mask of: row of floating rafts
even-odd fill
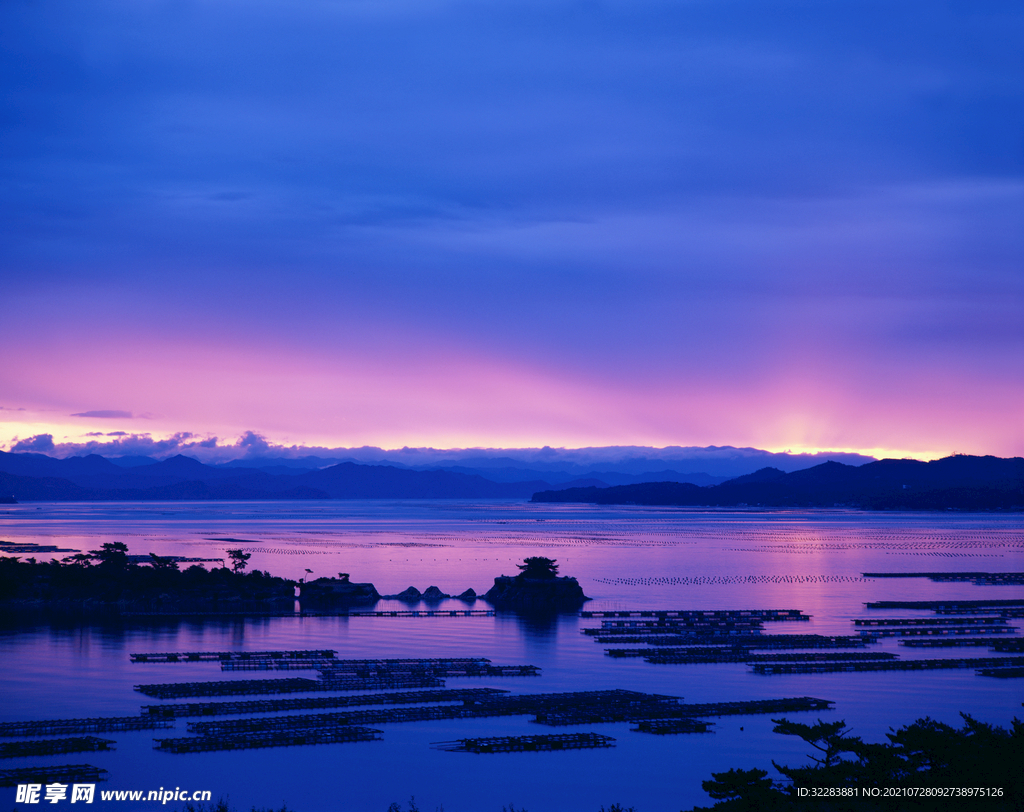
[[[785,610],[767,609],[765,610],[627,610],[605,611],[580,611],[580,617],[585,619],[596,618],[646,618],[669,619],[728,619],[739,620],[756,619],[762,622],[806,621],[811,618],[800,610]]]
[[[279,651],[239,651],[134,653],[129,655],[132,663],[206,662],[210,661],[229,662],[243,662],[265,660],[288,660],[319,661],[333,659],[337,652],[333,650],[283,650]]]
[[[191,696],[235,696],[242,695],[331,691],[387,690],[407,688],[442,688],[445,680],[426,671],[420,674],[391,674],[385,673],[363,677],[354,677],[342,672],[324,672],[322,679],[312,680],[301,677],[265,680],[217,680],[210,682],[170,682],[135,686],[135,690],[142,694],[160,699],[176,699]],[[445,676],[474,677],[531,677],[540,676],[540,669],[535,666],[489,666],[473,672],[454,670],[445,671]]]
[[[19,768],[4,770],[0,770],[0,786],[16,786],[20,784],[36,783],[40,784],[53,783],[93,783],[105,780],[109,771],[87,764],[78,764],[74,765],[55,765],[51,766]]]
[[[629,721],[639,723],[654,719],[677,720],[677,732],[704,732],[710,723],[695,720],[697,715],[707,716],[761,713],[765,714],[830,709],[832,702],[807,697],[693,705],[680,704],[677,698],[618,690],[547,694],[504,696],[459,706],[445,706],[375,709],[328,714],[269,717],[189,723],[188,728],[194,737],[158,739],[157,749],[175,752],[188,752],[368,740],[377,737],[367,734],[361,738],[350,734],[355,730],[367,730],[364,725],[459,718],[475,718],[535,714],[534,722],[551,726]]]
[[[615,741],[613,737],[592,733],[582,733],[550,734],[462,739],[450,742],[441,742],[430,745],[435,749],[451,752],[492,753],[548,751],[557,751],[574,749],[613,748]]]
[[[103,751],[112,749],[114,741],[91,736],[11,742],[0,743],[0,758],[15,758],[33,756],[44,756],[78,752]]]
[[[1006,625],[997,626],[993,625],[983,626],[923,626],[901,627],[871,627],[870,631],[862,631],[861,634],[868,634],[879,637],[931,636],[950,635],[984,635],[1013,634],[1017,631],[1014,627]]]
[[[754,671],[760,674],[825,673],[846,671],[853,672],[912,670],[957,669],[973,668],[977,669],[1010,668],[1017,670],[1024,670],[1024,657],[1013,657],[991,658],[960,658],[897,660],[866,662],[798,663],[759,663],[751,665]],[[993,674],[983,674],[989,677]]]
[[[868,602],[864,605],[871,609],[914,609],[940,611],[948,613],[971,612],[982,609],[1024,608],[1024,599],[985,599],[983,600],[947,600],[925,601],[899,601],[887,600]]]
[[[1005,625],[1006,620],[1002,617],[973,617],[928,617],[906,618],[858,618],[853,620],[854,626],[889,627],[912,626],[998,626]]]
[[[727,641],[716,643],[714,639],[692,643],[686,643],[690,638],[679,635],[651,634],[622,634],[602,635],[594,636],[595,642],[602,644],[646,643],[651,646],[678,646],[690,648],[707,647],[721,648],[725,650],[746,648],[753,649],[784,649],[807,648],[821,649],[844,648],[862,648],[877,639],[869,635],[839,635],[835,636],[815,635],[755,635],[731,638]]]
[[[900,646],[925,648],[936,647],[989,647],[992,651],[1009,652],[1024,652],[1024,638],[1002,638],[991,637],[987,638],[931,638],[899,640]]]
[[[869,662],[895,660],[897,655],[890,653],[825,653],[821,652],[780,654],[693,655],[686,653],[662,653],[650,652],[642,655],[646,662],[654,664],[680,664],[743,663],[750,664],[764,662]]]
[[[978,585],[1019,585],[1024,584],[1024,573],[1018,572],[1010,572],[998,573],[966,571],[962,572],[929,572],[863,573],[864,578],[926,578],[934,582],[946,583],[951,582],[968,582]]]
[[[133,716],[131,717],[112,717],[80,718],[0,723],[0,737],[19,737],[65,735],[84,733],[131,731],[172,727],[174,721],[148,716]]]
[[[189,737],[158,739],[156,748],[165,752],[182,753],[250,749],[381,740],[383,731],[357,726],[338,726],[329,728],[304,728],[296,730],[282,729],[248,732],[219,736]]]
[[[173,718],[264,713],[384,704],[389,705],[412,704],[432,702],[463,702],[469,699],[506,694],[506,690],[490,688],[430,690],[339,696],[325,696],[216,702],[199,702],[142,706],[142,712],[156,717]]]

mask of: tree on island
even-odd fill
[[[240,548],[226,551],[231,560],[231,567],[233,572],[240,573],[246,568],[248,560],[250,559],[252,554],[243,552]]]
[[[121,542],[109,542],[102,544],[100,550],[90,551],[90,557],[98,561],[100,565],[109,569],[125,569],[129,563],[127,545]]]
[[[544,580],[557,578],[558,574],[558,568],[556,560],[538,556],[525,558],[524,563],[516,566],[522,571],[519,577],[530,579],[539,579]]]

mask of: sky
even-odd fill
[[[128,439],[232,445],[253,434],[281,446],[455,448],[725,445],[799,451],[838,450],[930,460],[953,452],[1024,456],[1024,7],[1016,1],[562,0],[6,0],[0,4],[0,448],[33,448]]]

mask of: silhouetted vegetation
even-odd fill
[[[553,579],[557,577],[558,573],[558,567],[555,560],[538,556],[525,558],[524,563],[516,566],[521,570],[520,577],[526,578],[547,579]]]
[[[871,744],[851,735],[844,721],[806,725],[784,719],[774,720],[776,733],[800,737],[813,748],[808,766],[793,767],[772,763],[784,779],[775,782],[761,769],[736,769],[714,774],[701,785],[717,803],[710,809],[740,812],[747,810],[836,810],[951,809],[1018,810],[1024,807],[1024,724],[1014,718],[1010,731],[990,725],[962,713],[964,723],[960,730],[926,717],[887,735],[888,743]],[[937,796],[928,790],[970,791],[976,797]],[[913,790],[912,795],[885,796],[886,791]],[[822,795],[813,795],[812,788],[827,791]],[[696,807],[693,812],[710,808]]]
[[[293,582],[256,570],[246,574],[223,567],[205,568],[195,563],[183,571],[173,559],[150,555],[150,562],[142,565],[130,562],[125,544],[116,541],[88,554],[77,554],[62,561],[38,562],[31,558],[23,562],[13,557],[0,557],[0,604],[17,605],[76,603],[84,606],[129,605],[137,609],[200,609],[218,606],[227,607],[245,602],[290,606],[293,599]]]

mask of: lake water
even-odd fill
[[[1021,587],[932,582],[926,579],[863,579],[860,573],[876,571],[961,571],[1016,572],[1024,571],[1024,516],[982,514],[877,514],[848,511],[733,511],[480,502],[336,502],[65,504],[4,506],[0,516],[0,539],[89,551],[108,541],[124,541],[132,552],[220,559],[228,547],[252,552],[250,566],[293,578],[351,573],[353,581],[371,581],[382,594],[435,585],[454,595],[472,586],[479,594],[528,555],[556,558],[563,574],[577,576],[594,610],[657,609],[801,609],[811,622],[766,624],[767,633],[853,634],[853,617],[928,616],[930,612],[865,610],[865,601],[1024,598]],[[788,715],[803,721],[844,719],[866,741],[881,741],[888,729],[928,716],[959,726],[961,711],[1004,727],[1021,714],[1024,680],[982,678],[972,670],[761,676],[744,664],[654,665],[639,659],[614,659],[580,630],[600,623],[568,614],[544,623],[501,614],[495,617],[381,618],[128,619],[117,623],[4,626],[0,631],[0,721],[138,714],[141,705],[157,702],[132,690],[137,683],[316,675],[312,672],[222,674],[217,664],[131,664],[132,652],[215,650],[336,649],[340,658],[486,657],[498,664],[539,665],[540,678],[449,679],[446,687],[492,687],[527,693],[619,688],[675,695],[696,702],[811,696],[836,701],[835,711]],[[98,734],[117,741],[117,751],[1,761],[0,768],[85,762],[110,770],[102,789],[206,788],[241,810],[285,802],[297,812],[386,812],[389,803],[414,797],[422,812],[497,812],[510,803],[533,812],[594,812],[617,801],[641,812],[670,812],[712,802],[699,786],[715,770],[806,763],[807,744],[774,734],[769,716],[718,717],[712,734],[659,736],[630,731],[630,723],[573,726],[615,737],[617,746],[608,750],[480,755],[434,751],[430,743],[469,737],[567,732],[530,723],[525,716],[380,725],[384,741],[176,755],[153,750],[153,738],[188,734],[182,719],[175,730]],[[898,652],[902,658],[990,656],[986,648],[911,649],[889,638],[869,650]],[[159,803],[99,803],[92,808],[157,808]],[[14,789],[2,788],[0,801],[14,805]],[[467,608],[459,601],[445,601],[438,608]],[[409,608],[389,601],[376,608]]]

